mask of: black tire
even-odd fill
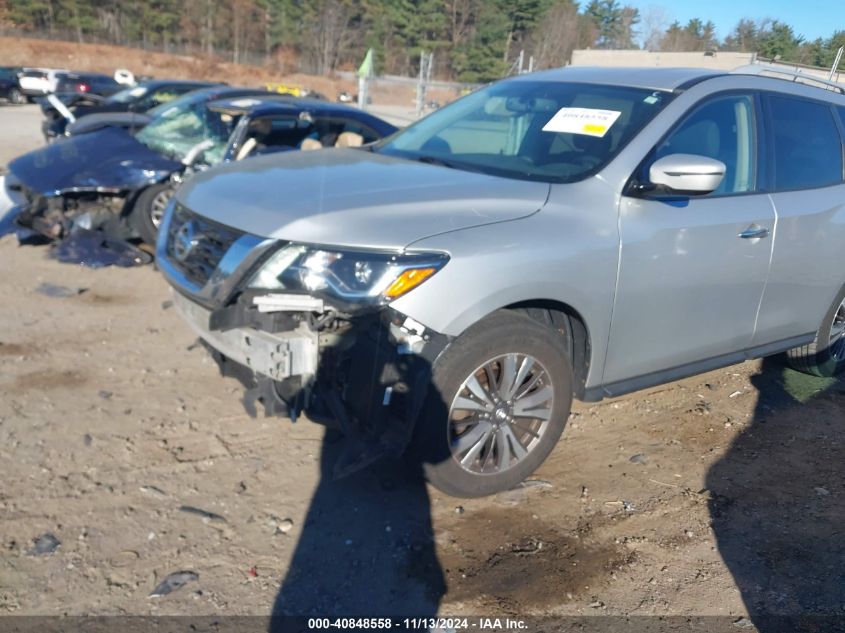
[[[15,88],[10,88],[8,95],[8,100],[10,104],[19,105],[26,103],[26,99],[19,89]]]
[[[158,227],[154,218],[155,206],[159,203],[162,197],[171,197],[174,190],[170,183],[152,185],[143,190],[137,197],[130,213],[130,222],[132,226],[144,242],[154,246],[158,235]]]
[[[438,359],[433,369],[432,384],[415,429],[413,452],[423,463],[423,468],[429,482],[444,493],[457,497],[479,497],[510,489],[535,471],[551,452],[559,439],[569,417],[572,398],[572,370],[564,337],[558,332],[521,313],[501,310],[474,325],[451,344]],[[486,393],[492,381],[503,383],[505,355],[512,359],[513,404],[499,400],[494,410],[454,413],[463,420],[453,421],[450,414],[459,392],[463,392],[461,404],[470,393],[464,382],[478,375]],[[461,466],[451,448],[460,446],[460,438],[483,434],[484,446],[468,467]],[[537,395],[551,385],[552,401],[543,409],[531,408],[531,413],[541,411],[548,420],[535,419],[529,423],[516,407]],[[522,371],[513,372],[529,356],[532,361],[532,370],[521,383],[518,378]],[[483,469],[490,458],[494,461],[494,472],[471,472],[472,467]],[[515,416],[512,423],[498,418],[502,406]],[[520,457],[516,455],[517,441],[524,451],[527,437],[529,446],[527,453]],[[524,434],[524,424],[531,424],[537,436]],[[485,370],[485,366],[494,367],[493,380]],[[472,450],[458,453],[469,459]],[[494,392],[500,396],[505,392],[494,386]],[[467,446],[479,447],[481,442],[469,442]],[[490,434],[490,448],[486,447],[488,430]],[[509,439],[515,433],[523,439]],[[480,416],[491,419],[476,421]]]
[[[845,371],[845,314],[845,288],[842,289],[825,316],[813,342],[807,345],[789,350],[787,354],[788,363],[797,371],[821,377],[833,377]],[[842,333],[837,337],[836,332]]]

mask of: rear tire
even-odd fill
[[[536,470],[551,452],[559,439],[569,416],[572,397],[572,370],[565,343],[560,334],[523,314],[501,310],[473,326],[450,345],[436,363],[428,396],[415,429],[414,450],[422,460],[427,480],[444,493],[457,497],[480,497],[512,488]]]
[[[19,89],[15,88],[11,88],[8,94],[8,99],[9,103],[16,105],[20,105],[26,103],[26,99]]]
[[[839,294],[822,322],[813,343],[787,351],[788,363],[795,369],[801,372],[821,377],[832,377],[845,371],[845,288]]]
[[[158,228],[163,217],[164,210],[175,191],[169,182],[149,186],[138,195],[131,212],[130,222],[143,241],[155,247],[158,234]]]

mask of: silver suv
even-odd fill
[[[177,193],[160,232],[157,255],[183,315],[209,347],[224,373],[241,377],[247,387],[245,405],[341,426],[349,445],[335,468],[340,475],[384,455],[416,450],[431,484],[455,496],[481,496],[511,487],[533,472],[550,453],[565,427],[572,398],[597,401],[757,357],[786,352],[798,369],[828,377],[845,367],[845,178],[843,174],[845,95],[839,86],[750,74],[683,69],[612,69],[570,68],[511,78],[477,91],[384,140],[362,148],[290,153],[222,166],[193,179]]]

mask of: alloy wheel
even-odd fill
[[[173,189],[167,188],[156,194],[151,203],[150,208],[150,217],[152,222],[156,229],[158,229],[162,223],[167,206],[174,193]]]
[[[554,387],[547,369],[535,358],[527,354],[509,353],[492,358],[479,367],[463,381],[452,403],[449,414],[449,442],[452,456],[464,470],[480,475],[497,474],[514,467],[526,458],[538,444],[549,426],[554,404]]]

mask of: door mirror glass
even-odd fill
[[[727,168],[725,164],[719,160],[703,156],[691,154],[672,154],[659,159],[652,164],[649,171],[649,179],[652,184],[658,187],[674,193],[697,195],[708,194],[718,189],[725,175]]]

